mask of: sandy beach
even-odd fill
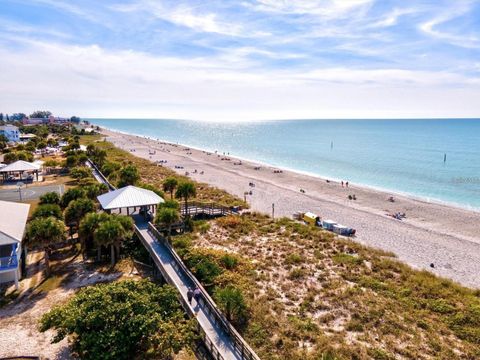
[[[193,179],[218,187],[247,200],[252,210],[272,215],[272,203],[275,217],[285,216],[290,217],[296,212],[312,211],[324,219],[331,219],[357,230],[357,234],[353,239],[363,244],[395,253],[398,259],[417,269],[425,269],[443,277],[449,278],[467,286],[480,288],[480,213],[455,207],[423,201],[412,198],[366,188],[351,183],[346,187],[337,182],[284,170],[237,159],[231,154],[224,154],[220,148],[217,153],[210,153],[184,146],[111,131],[102,130],[107,140],[137,156],[154,161],[163,161],[162,165],[170,168],[183,175],[187,173]],[[399,220],[388,215],[398,213],[405,213],[406,217]],[[348,195],[355,195],[356,200],[349,200]],[[394,202],[388,200],[393,196]]]

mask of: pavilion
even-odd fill
[[[29,211],[30,204],[24,204],[0,200],[0,283],[14,281],[18,290],[18,281],[21,275],[21,268],[22,260],[26,260],[26,250],[22,251],[22,243]]]
[[[42,166],[36,164],[21,160],[16,161],[10,164],[0,168],[0,175],[2,173],[3,181],[6,181],[10,175],[15,176],[19,175],[22,179],[24,173],[35,174],[37,182],[38,180],[38,174]]]
[[[121,214],[122,209],[126,209],[127,215],[134,214],[137,210],[150,210],[154,213],[158,204],[165,201],[153,191],[133,186],[130,185],[107,193],[99,196],[97,198],[103,210],[110,212],[117,209]]]

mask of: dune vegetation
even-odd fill
[[[222,289],[232,286],[241,292],[246,306],[232,320],[262,359],[474,359],[480,357],[480,291],[468,289],[424,271],[417,271],[397,261],[392,254],[366,247],[352,241],[340,238],[331,233],[284,218],[275,221],[266,216],[253,213],[241,216],[220,218],[215,221],[198,223],[194,232],[173,238],[173,244],[186,263],[214,296]]]

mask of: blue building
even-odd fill
[[[16,142],[20,141],[20,133],[18,127],[8,124],[9,125],[0,126],[0,135],[4,135],[9,141],[10,142]]]

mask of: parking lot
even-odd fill
[[[40,186],[26,185],[28,186],[21,188],[21,194],[17,188],[13,189],[8,189],[0,190],[0,200],[9,201],[32,200],[38,199],[39,197],[48,192],[56,192],[62,195],[64,191],[64,185],[54,185]]]

